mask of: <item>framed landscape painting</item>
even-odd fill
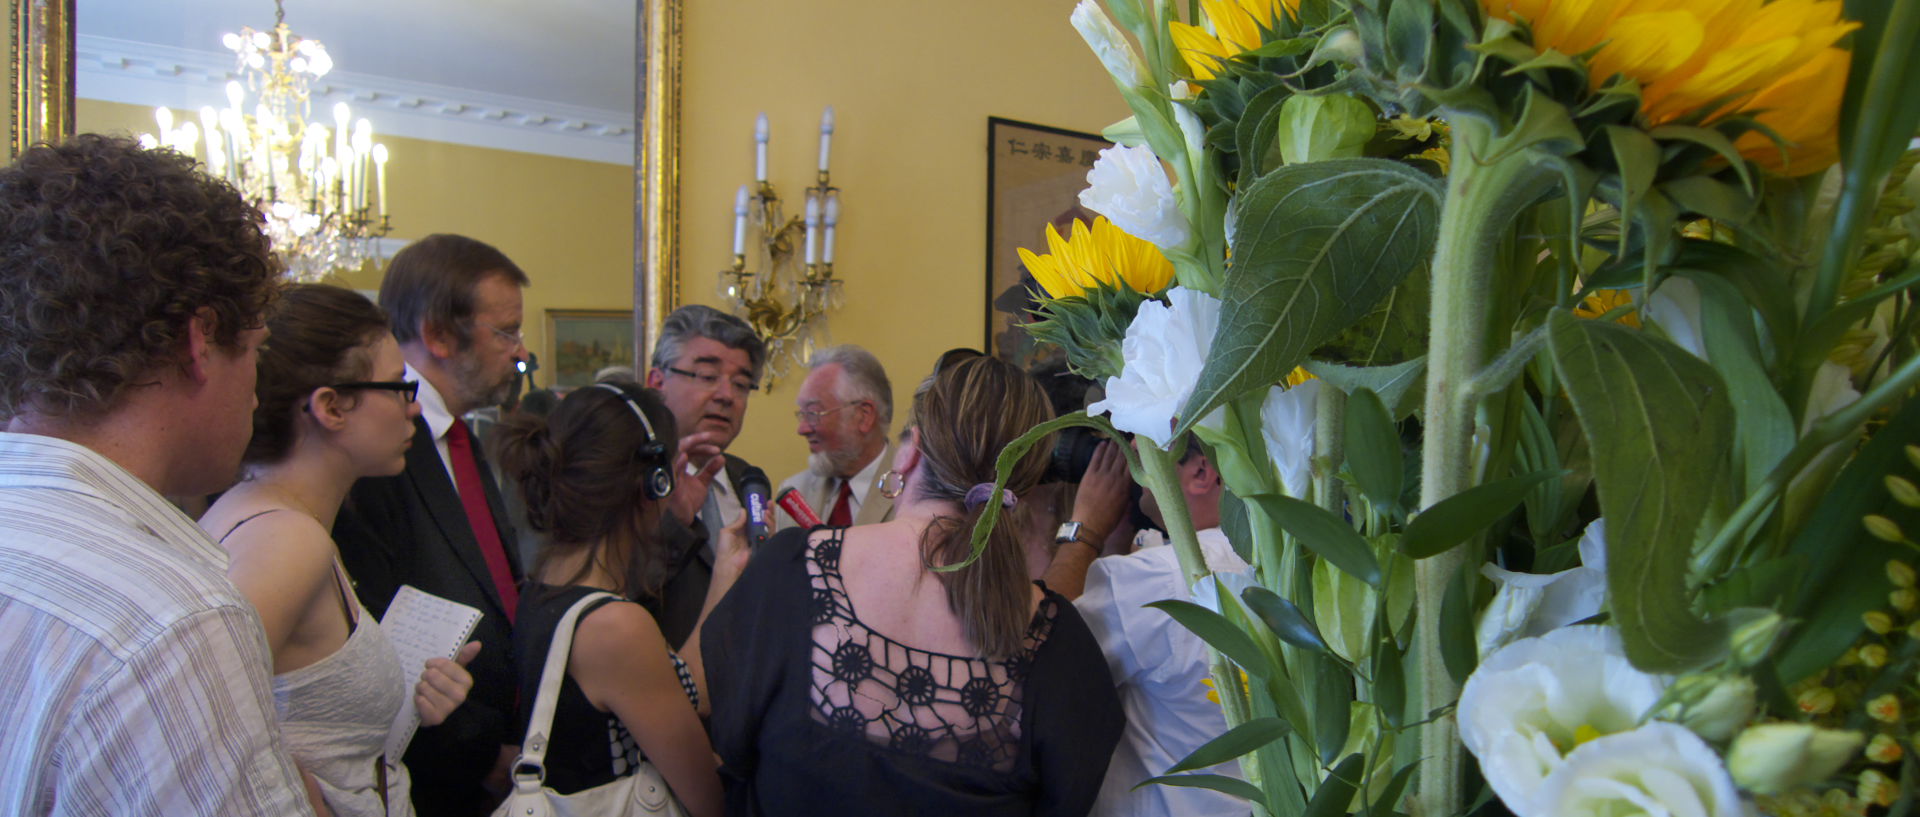
[[[547,335],[549,347],[544,368],[550,371],[548,388],[567,389],[591,384],[597,371],[609,365],[634,366],[633,343],[633,321],[631,311],[613,310],[547,310]]]

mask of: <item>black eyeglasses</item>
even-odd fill
[[[704,388],[710,390],[719,389],[724,379],[720,374],[714,372],[690,371],[671,366],[666,366],[664,371],[694,380]],[[736,393],[743,397],[748,395],[757,388],[757,383],[751,380],[743,378],[735,378],[727,382],[728,386]]]
[[[390,391],[398,393],[407,404],[416,401],[419,381],[358,381],[334,384],[326,387],[340,391],[356,389],[366,389]]]

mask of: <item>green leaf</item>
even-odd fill
[[[1395,773],[1386,787],[1380,790],[1379,796],[1372,804],[1379,808],[1391,809],[1396,805],[1418,766],[1418,763],[1408,763]],[[1477,813],[1477,808],[1469,808],[1466,813]]]
[[[1422,511],[1409,522],[1401,541],[1402,552],[1415,559],[1423,559],[1444,553],[1490,526],[1515,508],[1535,486],[1548,480],[1565,476],[1564,472],[1542,471],[1476,486],[1439,502]]]
[[[1354,686],[1352,677],[1345,667],[1323,656],[1314,662],[1315,692],[1313,704],[1315,719],[1314,739],[1318,747],[1318,754],[1322,763],[1332,763],[1345,747],[1350,729]]]
[[[1235,127],[1235,150],[1240,166],[1238,184],[1245,187],[1263,175],[1266,169],[1265,156],[1269,146],[1274,144],[1277,125],[1277,112],[1283,103],[1293,95],[1292,90],[1284,85],[1277,85],[1256,95],[1250,100]]]
[[[1377,159],[1343,159],[1280,167],[1240,192],[1233,256],[1222,291],[1223,309],[1207,360],[1192,396],[1181,410],[1176,436],[1230,398],[1277,382],[1318,345],[1365,314],[1432,252],[1441,190],[1435,180],[1403,164]]]
[[[1344,519],[1314,504],[1282,495],[1260,494],[1243,498],[1258,506],[1304,546],[1349,574],[1376,588],[1380,587],[1381,573],[1377,560],[1370,546]]]
[[[1685,276],[1697,286],[1701,296],[1702,333],[1708,354],[1728,385],[1728,396],[1735,413],[1738,466],[1748,492],[1756,488],[1799,438],[1788,407],[1770,381],[1762,359],[1762,349],[1753,328],[1753,311],[1736,286],[1724,277],[1688,271]]]
[[[1229,490],[1222,493],[1220,504],[1220,527],[1237,555],[1244,561],[1251,564],[1253,560],[1252,551],[1254,538],[1245,502]]]
[[[1345,442],[1347,461],[1362,491],[1377,504],[1390,508],[1399,505],[1404,473],[1404,455],[1399,434],[1382,401],[1372,390],[1364,389],[1349,393],[1345,426]]]
[[[1281,640],[1300,648],[1324,653],[1330,650],[1315,627],[1293,603],[1262,587],[1253,586],[1245,589],[1241,597],[1248,607],[1265,622]]]
[[[1364,771],[1364,756],[1356,752],[1341,760],[1321,783],[1301,817],[1339,817],[1347,813]]]
[[[1843,165],[1855,165],[1870,179],[1881,175],[1895,162],[1920,125],[1920,107],[1912,104],[1911,93],[1920,83],[1920,50],[1913,46],[1920,41],[1920,8],[1908,0],[1895,0],[1891,3],[1847,2],[1849,17],[1856,19],[1873,18],[1855,34],[1853,60],[1840,118]]]
[[[1613,324],[1580,320],[1559,309],[1548,316],[1550,351],[1591,448],[1602,517],[1607,519],[1608,598],[1631,662],[1648,672],[1682,672],[1717,658],[1727,650],[1724,626],[1696,616],[1685,580],[1695,532],[1715,492],[1729,481],[1734,417],[1723,382],[1711,366],[1667,341]]]
[[[1233,728],[1190,753],[1167,771],[1169,775],[1212,766],[1237,758],[1268,745],[1293,731],[1286,722],[1278,718],[1267,717],[1254,719]]]
[[[1442,601],[1439,627],[1443,664],[1456,682],[1463,684],[1476,668],[1478,662],[1472,584],[1479,577],[1474,564],[1469,562],[1462,565],[1458,574],[1448,583],[1446,594]]]
[[[1717,130],[1692,126],[1668,124],[1653,128],[1648,133],[1653,139],[1663,141],[1686,141],[1710,150],[1725,160],[1729,166],[1735,169],[1741,180],[1743,187],[1753,190],[1753,181],[1749,174],[1748,163],[1741,155],[1731,139]]]
[[[1391,416],[1395,421],[1405,418],[1419,408],[1424,395],[1425,355],[1402,363],[1387,366],[1357,367],[1315,360],[1306,362],[1305,369],[1348,394],[1360,389],[1368,389],[1377,394],[1382,402],[1391,408]]]
[[[1353,663],[1365,663],[1374,631],[1374,622],[1380,594],[1359,580],[1338,569],[1326,560],[1316,560],[1312,567],[1312,607],[1316,624],[1331,649],[1342,658]]]
[[[1264,58],[1282,58],[1308,54],[1316,48],[1320,41],[1318,37],[1298,37],[1272,40],[1257,48],[1239,55],[1243,57]]]
[[[1711,614],[1719,614],[1743,607],[1762,607],[1780,610],[1784,600],[1790,597],[1798,584],[1807,574],[1806,560],[1794,554],[1783,556],[1736,569],[1724,579],[1703,589],[1701,595],[1701,608]]]
[[[1148,785],[1161,785],[1210,789],[1261,804],[1266,802],[1264,793],[1256,786],[1242,779],[1214,774],[1190,774],[1186,775],[1159,776],[1147,779],[1134,786],[1133,791]]]
[[[1249,635],[1235,626],[1219,614],[1191,602],[1171,599],[1149,603],[1144,606],[1161,610],[1173,617],[1176,621],[1243,669],[1251,676],[1264,679],[1272,675],[1273,667]]]
[[[1708,217],[1732,225],[1744,224],[1752,215],[1757,202],[1736,187],[1703,176],[1689,176],[1664,183],[1659,187],[1685,211]]]
[[[1623,220],[1633,220],[1639,202],[1652,186],[1660,161],[1660,151],[1654,140],[1638,128],[1613,125],[1605,125],[1603,129],[1610,145],[1622,185],[1622,193],[1619,209]],[[1624,245],[1628,234],[1623,230],[1620,237]],[[1625,254],[1623,245],[1621,255]]]
[[[1104,416],[1090,416],[1083,410],[1040,423],[1007,444],[996,458],[996,478],[993,488],[996,493],[1004,489],[1013,469],[1037,443],[1050,438],[1055,431],[1072,426],[1083,426],[1102,432],[1110,439],[1123,439],[1121,435]],[[1000,518],[1001,504],[989,502],[972,534],[971,551],[967,559],[955,564],[932,568],[937,572],[947,572],[959,570],[971,564],[979,557],[992,530]],[[1139,454],[1130,446],[1117,446],[1128,463],[1130,473],[1140,474]]]
[[[1428,2],[1396,2],[1387,10],[1386,41],[1390,63],[1394,66],[1395,74],[1404,81],[1417,81],[1425,76],[1433,23],[1433,9]]]
[[[1406,701],[1406,678],[1403,654],[1390,637],[1384,635],[1374,644],[1371,670],[1373,686],[1372,700],[1380,709],[1387,723],[1396,728],[1402,725]]]

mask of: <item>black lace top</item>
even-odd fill
[[[879,814],[1082,815],[1090,808],[1125,720],[1099,647],[1070,603],[1049,592],[1029,626],[1023,650],[1004,662],[936,653],[903,645],[863,625],[849,601],[839,572],[840,530],[813,547],[804,531],[790,528],[760,547],[740,580],[714,611],[702,633],[713,713],[711,727],[731,815]]]

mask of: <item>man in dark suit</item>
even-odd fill
[[[667,552],[661,593],[639,600],[654,616],[669,645],[679,650],[697,622],[710,584],[713,560],[712,535],[741,516],[740,484],[747,462],[724,452],[742,429],[748,398],[758,384],[766,359],[765,345],[755,331],[741,319],[706,306],[690,305],[674,310],[663,323],[644,385],[659,391],[675,417],[681,437],[676,465],[683,479],[668,501],[672,512],[663,520],[661,533]],[[726,479],[714,478],[724,469]]]
[[[483,614],[473,637],[484,645],[469,668],[475,680],[466,702],[439,726],[420,729],[406,754],[416,812],[429,817],[475,817],[488,814],[504,792],[507,768],[518,753],[516,675],[509,649],[520,575],[514,558],[514,535],[490,469],[462,415],[504,401],[526,352],[521,335],[523,272],[498,250],[472,238],[441,233],[414,242],[393,257],[379,296],[407,363],[406,378],[418,381],[421,410],[404,472],[394,477],[361,479],[352,489],[335,523],[334,536],[362,603],[379,616],[403,584],[480,609]]]

